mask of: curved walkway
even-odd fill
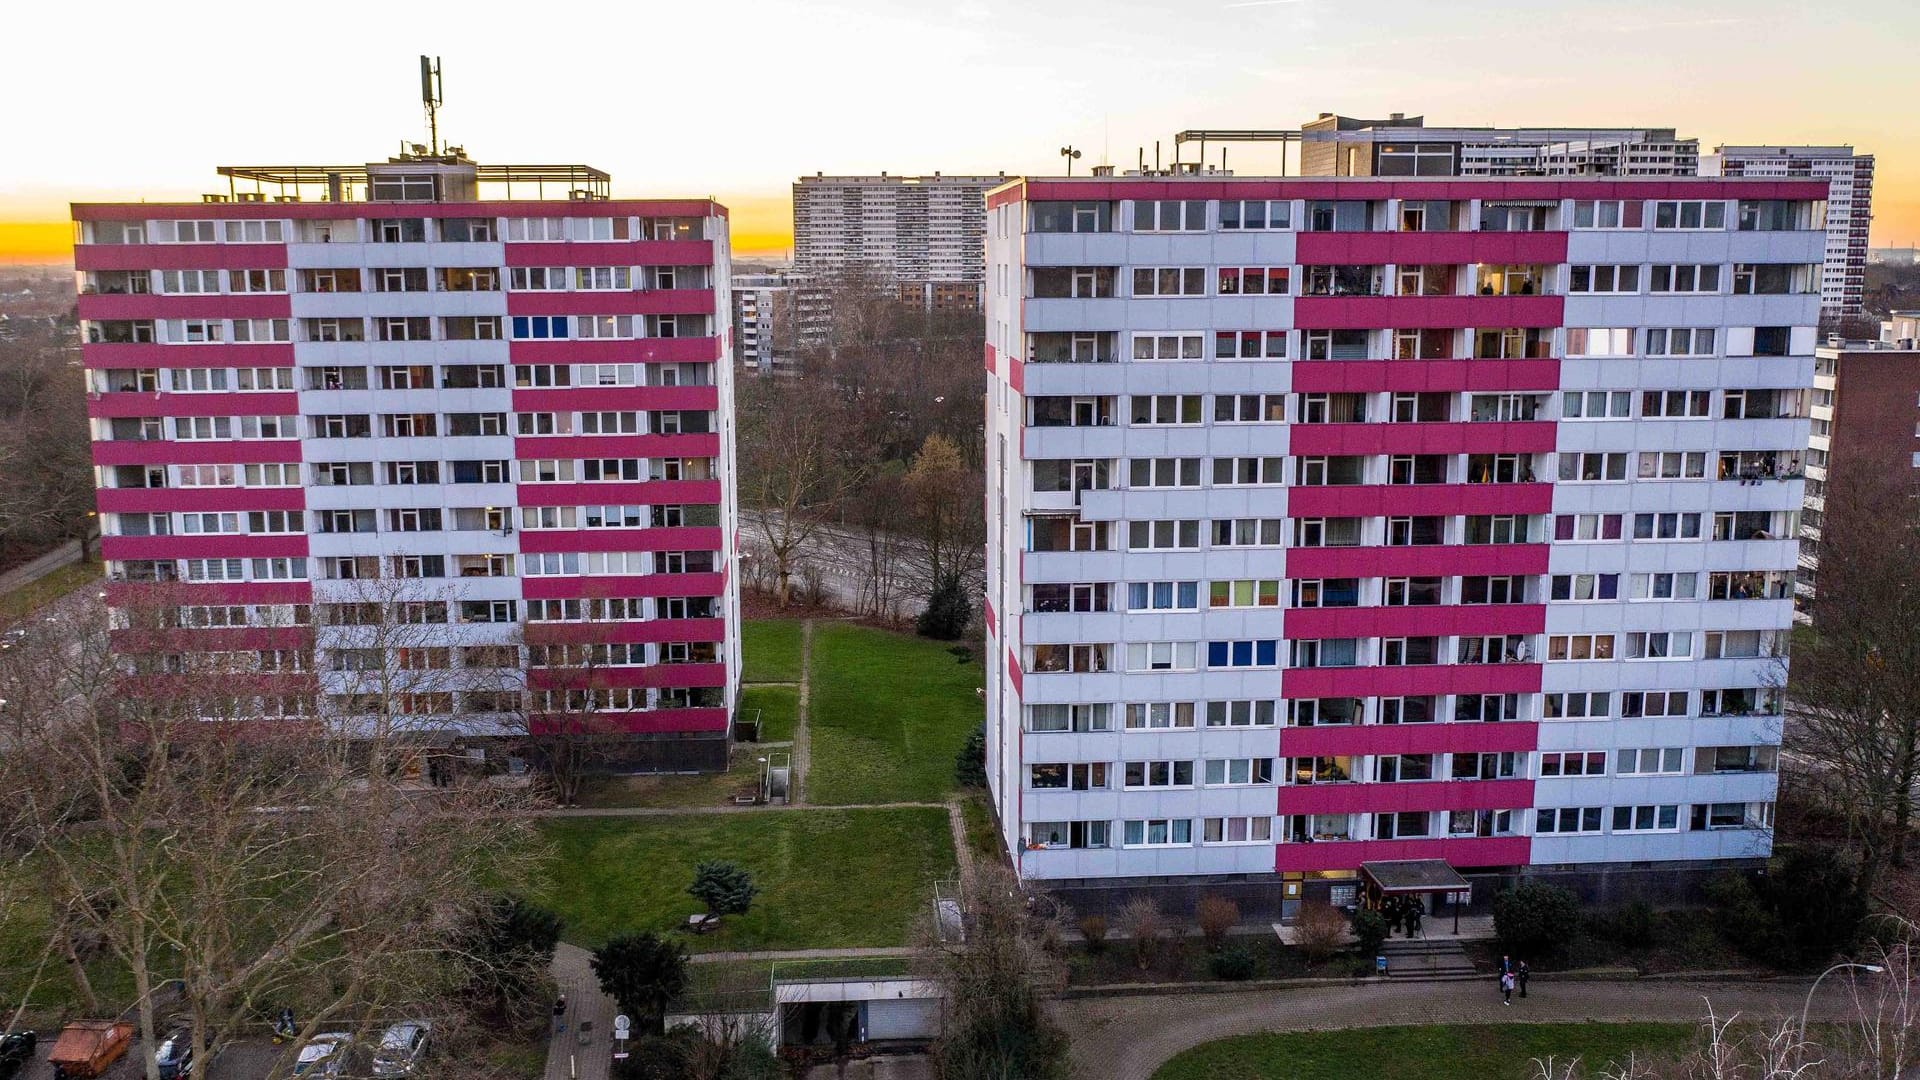
[[[1712,983],[1626,981],[1561,982],[1535,975],[1529,997],[1503,1007],[1492,982],[1388,982],[1278,990],[1079,999],[1054,1003],[1054,1015],[1073,1040],[1074,1075],[1085,1080],[1149,1080],[1157,1069],[1181,1051],[1216,1040],[1255,1033],[1454,1023],[1639,1021],[1671,1021],[1703,1018],[1708,998],[1721,1016],[1735,1010],[1750,1016],[1798,1015],[1807,994],[1806,982]],[[1833,1019],[1850,1011],[1843,981],[1816,1000],[1813,1017]]]

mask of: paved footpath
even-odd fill
[[[1056,1001],[1053,1013],[1073,1040],[1074,1075],[1082,1080],[1150,1080],[1155,1070],[1183,1050],[1214,1040],[1268,1031],[1326,1030],[1401,1024],[1694,1020],[1704,1016],[1708,998],[1719,1016],[1735,1010],[1753,1018],[1798,1015],[1807,994],[1807,982],[1709,983],[1631,981],[1558,983],[1536,974],[1528,998],[1503,1007],[1492,982],[1392,982],[1225,993],[1149,995]],[[1843,982],[1831,986],[1814,1002],[1813,1019],[1838,1018],[1850,1009]]]

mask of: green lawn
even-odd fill
[[[780,686],[747,686],[740,695],[739,711],[742,718],[751,718],[755,709],[759,711],[761,723],[760,742],[789,742],[793,740],[798,711],[799,695],[797,688]]]
[[[541,832],[554,848],[541,898],[566,919],[566,940],[591,948],[617,933],[640,930],[677,931],[702,906],[685,892],[697,861],[728,858],[749,869],[761,891],[747,915],[728,917],[719,931],[683,938],[692,951],[898,946],[906,943],[910,926],[935,880],[952,874],[956,862],[945,810],[911,808],[888,810],[816,811],[789,810],[643,818],[573,818],[544,821]]]
[[[744,619],[742,642],[743,669],[742,678],[745,683],[779,682],[797,683],[801,676],[801,655],[802,621],[790,619]]]
[[[1531,1061],[1553,1056],[1560,1064],[1578,1056],[1586,1076],[1594,1076],[1602,1066],[1635,1051],[1643,1061],[1667,1059],[1684,1052],[1697,1029],[1694,1024],[1670,1023],[1517,1024],[1408,1026],[1302,1033],[1268,1033],[1215,1041],[1184,1052],[1155,1072],[1155,1080],[1347,1080],[1359,1076],[1377,1080],[1530,1080],[1535,1074]]]
[[[808,799],[816,804],[851,804],[943,800],[952,790],[954,760],[970,732],[983,722],[984,708],[976,693],[982,678],[977,664],[957,660],[946,644],[847,623],[816,624],[810,685],[809,731],[812,772],[807,782]]]
[[[0,625],[30,614],[42,606],[101,579],[101,563],[94,561],[73,563],[59,568],[34,581],[0,595]]]

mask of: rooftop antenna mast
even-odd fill
[[[437,157],[440,153],[437,129],[437,110],[443,103],[443,90],[440,58],[420,55],[421,94],[429,126],[430,141],[429,150],[431,155]]]

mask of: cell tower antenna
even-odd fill
[[[437,126],[437,110],[443,103],[443,89],[440,58],[420,55],[421,95],[429,126],[429,150],[431,155],[437,157],[440,153]]]

